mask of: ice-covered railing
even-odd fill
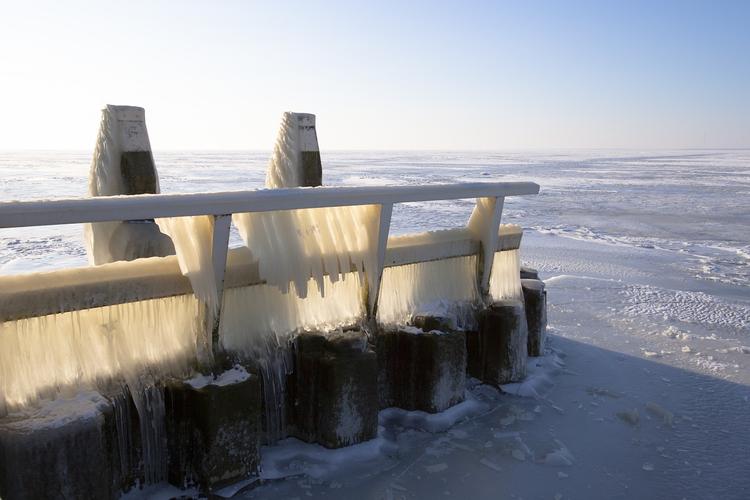
[[[0,277],[0,415],[4,406],[15,407],[62,388],[123,376],[134,378],[146,374],[177,373],[203,352],[234,351],[254,352],[252,342],[275,335],[280,339],[301,325],[327,326],[333,317],[341,324],[365,316],[369,321],[402,322],[420,300],[444,299],[452,301],[519,293],[517,253],[521,237],[520,226],[500,226],[504,197],[538,193],[537,184],[521,182],[501,182],[419,186],[298,188],[236,192],[163,195],[140,195],[0,203],[0,228],[148,219],[174,221],[184,217],[208,217],[210,231],[199,231],[197,245],[210,249],[211,276],[220,302],[216,316],[201,311],[198,291],[176,256],[150,258],[26,275]],[[248,247],[228,249],[231,215],[360,205],[377,206],[376,235],[372,239],[375,268],[343,274],[338,281],[325,279],[326,298],[313,287],[305,300],[266,284]],[[478,202],[466,227],[388,238],[393,203],[457,199],[476,198]],[[508,279],[489,279],[498,256],[509,254],[513,262],[505,262]],[[195,327],[206,318],[215,318],[212,328]],[[388,293],[381,293],[381,278],[388,284]],[[384,313],[378,317],[378,298],[383,302]]]
[[[381,205],[376,255],[380,273],[386,267],[471,255],[482,254],[479,288],[487,294],[494,253],[482,249],[504,250],[518,248],[520,241],[520,228],[509,226],[500,229],[500,218],[504,197],[539,193],[538,184],[524,182],[500,182],[418,186],[296,188],[216,193],[122,196],[10,202],[0,203],[0,228],[6,228],[208,215],[214,218],[212,258],[219,295],[224,288],[253,285],[263,282],[258,273],[257,262],[250,261],[246,248],[227,250],[231,216],[236,213],[259,212],[359,205]],[[37,274],[35,281],[12,276],[0,277],[0,320],[5,321],[129,302],[192,293],[191,283],[181,273],[176,257],[146,259]],[[467,227],[388,239],[392,207],[394,203],[458,199],[477,198],[477,205]],[[369,293],[368,311],[374,312],[377,305],[377,294]],[[379,283],[380,276],[369,276],[369,288]],[[231,271],[225,281],[224,276],[227,269]]]

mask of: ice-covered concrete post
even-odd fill
[[[169,448],[169,481],[180,487],[187,482],[196,482],[204,492],[214,491],[228,484],[242,480],[255,475],[259,462],[259,440],[261,420],[261,393],[259,376],[248,373],[238,365],[217,377],[198,376],[186,381],[169,383],[165,391],[168,444]]]
[[[89,177],[89,195],[94,196],[104,196],[150,194],[159,193],[159,184],[145,122],[145,110],[139,107],[107,105],[102,111],[102,117]],[[134,220],[119,222],[102,222],[89,224],[85,226],[88,253],[91,262],[97,265],[122,260],[133,260],[138,258],[170,255],[174,253],[174,247],[170,238],[160,232],[153,220]]]
[[[431,316],[416,316],[411,321],[417,326],[408,326],[380,332],[375,339],[378,361],[378,385],[381,409],[393,406],[409,410],[416,410],[434,413],[442,411],[464,400],[466,365],[467,360],[465,332],[453,329],[450,319]]]
[[[305,332],[297,336],[294,343],[294,369],[290,377],[288,406],[289,410],[289,433],[302,441],[315,442],[329,448],[337,448],[354,444],[374,438],[378,428],[377,365],[376,355],[369,346],[365,332],[357,330],[324,333],[314,332]]]
[[[480,325],[478,335],[469,338],[469,357],[472,361],[468,366],[470,374],[486,383],[496,385],[523,380],[526,374],[527,354],[527,327],[523,303],[519,300],[499,300],[483,311],[480,317]]]
[[[315,115],[307,113],[285,112],[282,117],[280,129],[266,176],[266,187],[271,188],[314,187],[322,185],[322,166],[316,131]]]

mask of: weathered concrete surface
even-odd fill
[[[258,376],[252,374],[244,380],[227,384],[211,383],[199,387],[183,382],[176,382],[166,386],[165,395],[169,457],[169,482],[175,485],[196,484],[204,491],[209,492],[256,474],[259,463],[259,449],[261,410],[260,381]]]
[[[544,282],[537,279],[521,279],[525,305],[525,310],[528,329],[528,354],[531,356],[539,356],[543,355],[546,338],[547,316],[546,307],[546,293]]]
[[[112,499],[118,497],[120,492],[119,475],[113,466],[113,456],[116,452],[113,406],[101,396],[91,393],[90,397],[56,401],[46,404],[36,411],[22,416],[10,415],[0,420],[0,498],[5,500],[28,499]]]
[[[322,165],[320,153],[319,151],[301,151],[302,185],[308,187],[316,187],[322,185]]]
[[[322,186],[322,164],[317,137],[316,126],[316,115],[308,113],[293,113],[296,119],[299,132],[300,144],[300,150],[301,186],[308,187]]]
[[[337,448],[354,444],[374,438],[377,432],[378,399],[377,394],[377,363],[375,353],[369,348],[366,335],[359,330],[325,334],[310,332],[300,334],[294,341],[294,369],[288,383],[288,434],[307,442],[316,442],[328,448]]]
[[[471,370],[470,374],[486,383],[496,385],[523,380],[526,374],[527,352],[527,327],[523,303],[515,300],[505,300],[496,302],[480,314],[480,325],[478,333],[469,340],[469,348],[474,358],[470,366]]]
[[[521,279],[539,279],[538,272],[536,269],[531,268],[523,266],[522,266],[520,271],[520,275]]]
[[[381,409],[393,406],[409,410],[417,410],[433,413],[439,412],[463,401],[465,389],[466,365],[466,338],[463,331],[432,329],[433,325],[441,323],[440,318],[426,319],[418,322],[427,326],[424,330],[414,327],[405,327],[397,330],[380,332],[376,339],[376,349],[378,357],[378,383]]]
[[[482,380],[482,358],[480,348],[480,333],[478,329],[477,330],[465,331],[467,358],[467,373],[471,376],[476,378]]]
[[[425,315],[414,315],[412,319],[411,323],[416,327],[426,332],[437,330],[445,331],[453,329],[453,321],[449,318],[441,316]]]
[[[120,162],[120,170],[123,182],[123,195],[154,194],[158,192],[158,181],[156,170],[151,151],[134,151],[130,152],[122,152]]]

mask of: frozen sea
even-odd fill
[[[750,483],[750,150],[595,151],[467,153],[463,152],[323,152],[325,185],[394,185],[503,180],[535,181],[542,187],[539,196],[507,199],[502,221],[523,225],[522,260],[539,271],[548,284],[551,342],[547,356],[532,360],[532,375],[526,384],[506,387],[504,393],[482,386],[470,387],[468,401],[451,414],[429,419],[422,415],[382,412],[379,439],[345,451],[327,451],[290,442],[264,450],[264,475],[278,479],[237,495],[250,498],[451,498],[649,498],[660,499],[749,498]],[[269,152],[156,152],[163,193],[249,189],[262,186]],[[90,152],[0,152],[0,200],[80,196],[86,193]],[[58,227],[0,230],[0,273],[21,273],[86,263],[81,227]],[[393,233],[456,227],[466,222],[474,200],[404,204],[394,207]]]

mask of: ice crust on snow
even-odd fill
[[[197,375],[185,381],[187,384],[196,389],[200,389],[210,385],[220,387],[234,384],[245,381],[252,376],[241,366],[238,365],[217,375]]]
[[[107,400],[96,391],[81,391],[70,397],[63,397],[52,400],[40,401],[36,407],[29,407],[9,414],[2,424],[2,429],[14,432],[25,433],[64,426],[74,421],[83,420],[89,420],[95,418],[103,418],[102,411],[108,404]]]

